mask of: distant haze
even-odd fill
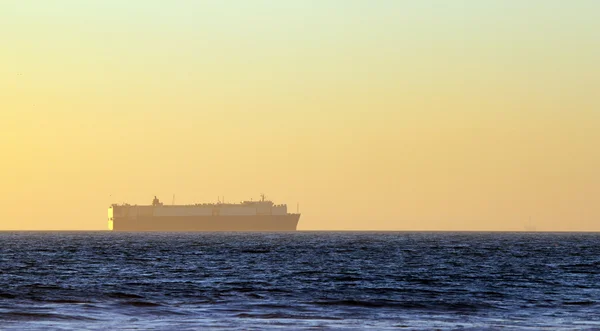
[[[155,194],[165,202],[187,203],[215,201],[219,195],[232,202],[258,197],[261,193],[294,211],[300,202],[300,230],[522,230],[532,226],[543,231],[599,231],[600,227],[600,1],[591,0],[473,1],[234,0],[228,1],[91,1],[70,0],[48,1],[5,0],[0,3],[0,194],[1,230],[106,230],[106,208],[115,201],[149,205]]]

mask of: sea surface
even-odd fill
[[[0,232],[0,330],[47,329],[84,330],[178,330],[223,329],[255,330],[276,329],[400,330],[443,329],[473,330],[488,329],[519,330],[600,330],[600,234],[568,233],[501,233],[383,232],[210,233],[14,232]]]

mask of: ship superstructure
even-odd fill
[[[223,202],[186,205],[165,205],[155,196],[151,205],[112,204],[108,209],[108,229],[115,231],[295,231],[300,217],[300,213],[288,213],[286,204],[275,204],[262,195],[259,201],[245,201],[236,204]]]

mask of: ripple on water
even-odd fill
[[[247,329],[283,328],[372,329],[479,329],[488,327],[514,329],[591,329],[600,327],[599,297],[600,234],[442,233],[213,233],[176,234],[172,233],[19,233],[1,232],[0,237],[0,329],[8,330],[61,328],[66,329],[192,329],[206,328]]]

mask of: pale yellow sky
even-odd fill
[[[220,195],[231,201],[245,200],[264,192],[277,203],[287,203],[293,211],[300,202],[300,230],[523,230],[530,217],[539,231],[600,231],[600,150],[597,146],[600,139],[600,26],[598,1],[452,1],[303,1],[146,1],[142,2],[61,0],[53,2],[8,0],[0,3],[0,93],[0,200],[3,213],[0,230],[105,229],[107,205],[114,202],[149,203],[155,194],[168,202],[175,193],[177,203],[213,201]]]

